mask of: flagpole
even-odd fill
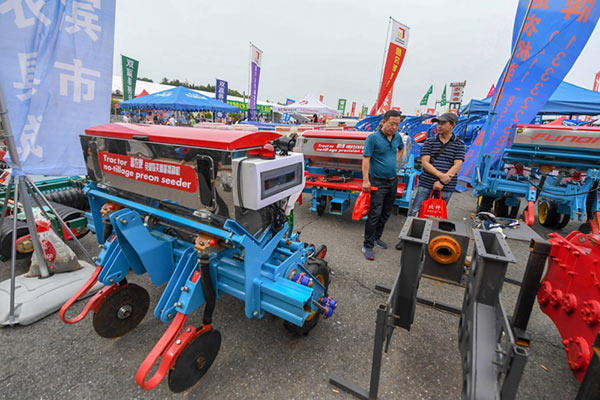
[[[527,10],[521,25],[519,32],[512,49],[510,58],[507,64],[502,77],[500,85],[496,92],[491,110],[489,111],[484,135],[475,164],[475,171],[477,174],[477,182],[481,184],[481,172],[479,166],[484,148],[490,133],[489,131],[494,117],[496,115],[495,110],[502,94],[508,73],[513,60],[528,17],[534,0],[530,0],[528,6]]]
[[[247,112],[247,119],[249,122],[250,118],[250,112],[249,108],[250,96],[251,80],[252,72],[251,68],[252,50],[252,43],[253,42],[249,41],[249,55],[248,62],[249,60],[248,69],[248,100],[246,114]]]
[[[380,106],[379,101],[384,70],[387,53],[387,52],[389,45],[389,35],[392,18],[390,15],[388,22],[388,26],[384,48],[382,64],[381,69],[379,85],[379,89],[377,93],[375,112],[376,113]]]

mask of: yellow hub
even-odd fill
[[[538,217],[540,224],[544,224],[547,222],[549,214],[549,208],[547,203],[546,202],[542,202],[539,207],[538,212]]]
[[[460,246],[456,240],[450,236],[442,235],[444,236],[439,236],[431,240],[428,247],[430,257],[435,261],[441,264],[450,264],[456,262],[460,258],[462,251]]]

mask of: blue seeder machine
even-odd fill
[[[305,157],[306,165],[306,186],[303,192],[312,194],[310,211],[322,215],[326,210],[329,203],[328,213],[342,215],[346,211],[352,201],[358,197],[362,188],[362,176],[361,167],[364,143],[370,132],[343,130],[338,131],[328,130],[313,130],[303,132],[299,139],[299,148]],[[397,197],[395,201],[396,206],[407,209],[409,207],[418,172],[414,167],[414,155],[410,154],[407,162],[398,169],[398,182]]]
[[[154,311],[155,316],[170,326],[138,370],[135,381],[146,390],[153,388],[168,374],[169,389],[179,393],[194,385],[209,369],[219,350],[222,335],[211,325],[216,298],[226,293],[244,301],[246,318],[260,318],[269,313],[283,319],[286,327],[296,334],[307,335],[321,317],[330,318],[337,304],[328,294],[329,268],[324,259],[326,246],[316,247],[300,241],[286,215],[304,186],[304,163],[302,155],[290,152],[294,145],[293,140],[273,132],[225,131],[204,129],[122,124],[108,124],[88,129],[81,139],[86,165],[91,183],[85,188],[91,207],[91,229],[95,232],[101,248],[94,275],[61,309],[60,316],[67,323],[79,322],[90,311],[94,312],[93,327],[101,337],[120,337],[135,328],[144,317],[149,306],[149,294],[143,287],[127,282],[128,274],[148,274],[153,285],[167,284]],[[89,300],[84,309],[77,317],[67,318],[66,311],[98,281],[106,286]],[[185,325],[187,317],[204,304],[203,322],[200,326]],[[152,377],[147,377],[160,358],[159,365]]]
[[[581,221],[598,220],[597,215],[600,210],[600,202],[598,196],[598,184],[600,177],[600,128],[586,127],[573,127],[557,125],[519,125],[514,127],[508,145],[497,162],[493,163],[491,155],[483,155],[473,178],[473,194],[479,198],[478,211],[490,211],[492,207],[496,216],[516,218],[519,212],[520,198],[525,198],[527,204],[524,214],[527,224],[532,225],[534,221],[534,203],[538,201],[538,221],[545,226],[555,228],[563,228],[572,218]],[[589,229],[587,222],[581,229]]]

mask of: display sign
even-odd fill
[[[600,72],[598,72],[595,77],[593,88],[593,91],[599,92],[600,90]]]
[[[29,174],[60,176],[81,175],[86,171],[80,149],[79,135],[88,127],[109,122],[113,57],[115,2],[57,0],[29,1],[0,1],[0,81],[23,172]]]
[[[257,121],[257,108],[258,88],[261,68],[262,56],[263,52],[250,42],[250,55],[251,81],[250,85],[249,106],[249,120],[253,121]]]
[[[391,27],[389,42],[382,80],[377,100],[375,105],[375,109],[378,110],[385,101],[392,89],[404,59],[406,52],[407,45],[409,37],[409,30],[410,28],[391,18],[392,29]]]
[[[327,153],[344,154],[363,154],[364,144],[344,143],[329,143],[317,142],[313,144],[313,150],[317,152]]]
[[[562,81],[583,49],[596,25],[600,14],[600,4],[594,5],[594,1],[588,0],[583,1],[565,0],[552,2],[520,0],[518,6],[513,28],[512,45],[514,55],[507,64],[496,85],[498,89],[490,106],[490,111],[494,110],[494,114],[490,114],[484,127],[490,127],[489,132],[481,131],[476,139],[466,152],[465,161],[459,175],[459,179],[469,182],[476,178],[475,169],[476,165],[484,154],[492,157],[490,164],[498,159],[510,141],[513,125],[518,124],[529,123],[544,105]]]
[[[192,167],[185,165],[169,163],[161,161],[144,159],[139,157],[103,152],[98,152],[98,159],[101,170],[107,173],[123,177],[136,181],[144,182],[173,189],[189,192],[196,192],[198,188],[198,184],[196,171]]]
[[[345,113],[346,103],[346,99],[339,99],[338,101],[338,105],[337,109],[342,115]]]
[[[218,100],[222,102],[227,103],[228,86],[228,82],[223,80],[217,79],[216,81],[215,92],[215,96],[216,100]],[[216,115],[219,118],[224,118],[226,114],[226,113],[221,112],[217,112]]]
[[[131,99],[135,97],[135,89],[137,78],[138,69],[139,63],[138,61],[127,56],[121,55],[122,61],[122,71],[123,93],[123,100],[126,101]]]
[[[466,85],[466,81],[462,82],[456,82],[450,83],[450,98],[449,102],[452,103],[462,103],[463,97],[464,89]]]
[[[430,85],[430,86],[420,102],[420,105],[425,106],[427,105],[429,97],[432,94],[433,90],[433,85]]]

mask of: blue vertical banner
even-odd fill
[[[79,138],[85,128],[109,121],[112,77],[115,7],[115,0],[52,0],[44,1],[0,0],[0,83],[8,107],[8,115],[15,139],[23,171],[29,174],[60,175],[84,174],[85,170]]]
[[[282,122],[288,123],[292,115],[287,113],[282,115]],[[285,105],[293,104],[295,101],[289,98],[287,98]]]
[[[228,82],[223,80],[217,79],[216,82],[215,93],[215,99],[225,103],[227,102],[228,86]],[[218,111],[215,115],[219,118],[224,118],[226,114],[226,113]]]
[[[550,97],[569,71],[583,49],[596,25],[600,14],[600,1],[597,6],[594,0],[531,0],[531,7],[528,12],[529,0],[520,0],[517,9],[512,38],[514,57],[505,68],[506,76],[504,86],[500,92],[504,71],[496,85],[498,100],[494,115],[490,115],[495,101],[491,102],[488,118],[492,118],[489,133],[482,131],[467,152],[465,162],[459,176],[462,181],[474,182],[474,174],[480,154],[490,155],[496,161],[511,142],[511,125],[530,123]]]
[[[250,42],[251,81],[251,85],[250,90],[248,112],[249,110],[249,120],[253,121],[257,121],[257,105],[258,89],[260,74],[262,58],[262,54],[263,52]]]

